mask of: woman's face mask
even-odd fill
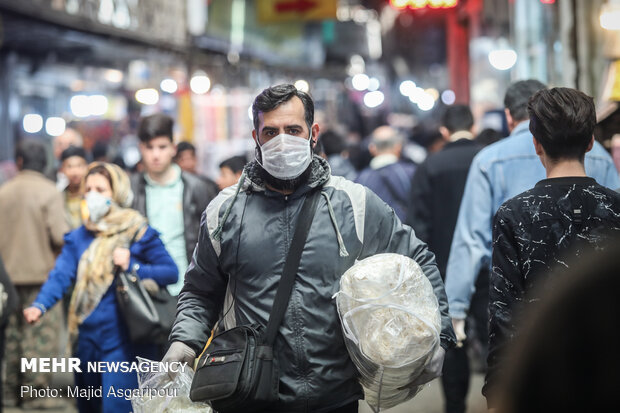
[[[263,158],[259,162],[266,171],[274,177],[283,180],[291,180],[300,176],[308,167],[312,159],[311,139],[306,139],[301,137],[285,134],[280,134],[259,147]]]
[[[95,191],[91,191],[85,194],[85,200],[86,206],[88,213],[88,218],[91,222],[96,223],[108,213],[111,207],[112,203],[111,199]]]

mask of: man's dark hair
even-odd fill
[[[320,141],[322,142],[324,151],[327,156],[336,155],[341,153],[348,148],[343,137],[338,133],[332,130],[328,130],[320,134]]]
[[[546,86],[538,80],[529,79],[515,82],[508,86],[504,100],[504,107],[508,109],[512,118],[517,122],[529,119],[528,118],[527,108],[530,97],[540,90],[546,89]]]
[[[503,137],[502,133],[494,129],[490,128],[485,128],[476,136],[475,141],[477,143],[484,146],[487,146],[496,142],[502,139]]]
[[[16,148],[15,155],[15,159],[17,162],[21,158],[21,170],[32,170],[38,172],[43,173],[47,165],[47,155],[45,145],[41,142],[33,140],[24,140],[19,142]]]
[[[60,161],[63,162],[67,159],[75,156],[80,157],[87,161],[87,156],[86,152],[84,148],[71,145],[61,153]]]
[[[138,130],[138,136],[141,142],[146,143],[155,138],[164,136],[169,138],[172,143],[173,139],[173,129],[174,121],[171,117],[164,114],[155,114],[148,116],[141,119]]]
[[[233,173],[237,173],[242,171],[247,162],[246,157],[244,156],[234,156],[223,161],[219,164],[219,168],[228,167]]]
[[[96,141],[92,149],[92,154],[93,160],[98,161],[106,161],[108,157],[108,144],[103,141],[100,140]]]
[[[527,108],[530,118],[530,130],[534,137],[543,147],[548,156],[553,159],[570,158],[582,159],[592,138],[593,131],[596,124],[596,114],[593,98],[577,90],[568,88],[555,88],[547,90],[542,90],[535,94],[529,101]]]
[[[310,130],[314,121],[314,104],[310,95],[297,89],[293,84],[281,84],[265,89],[256,97],[252,106],[253,119],[254,129],[259,133],[259,121],[258,116],[259,112],[265,113],[273,110],[283,103],[284,103],[296,96],[301,100],[304,106],[305,120],[309,130]]]
[[[474,121],[471,109],[466,105],[458,104],[456,105],[448,106],[443,114],[441,121],[443,126],[452,134],[458,131],[468,131],[472,128]]]
[[[193,155],[196,155],[196,151],[195,146],[191,143],[186,141],[182,141],[177,144],[177,154],[174,158],[178,157],[181,152],[187,151],[191,151]]]

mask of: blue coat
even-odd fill
[[[369,188],[387,204],[394,209],[395,213],[401,221],[405,220],[408,205],[410,198],[411,181],[417,166],[411,162],[399,161],[376,169],[368,167],[361,172],[355,181],[356,182]]]
[[[64,235],[65,244],[47,280],[41,289],[35,301],[47,308],[51,308],[68,290],[75,283],[78,265],[81,257],[95,237],[93,233],[82,226]],[[143,237],[138,241],[132,244],[130,248],[130,269],[136,264],[140,266],[137,272],[138,276],[143,279],[150,278],[156,281],[161,287],[176,282],[178,278],[178,270],[174,262],[166,250],[157,231],[149,226]],[[104,295],[98,305],[79,327],[80,339],[91,338],[104,350],[108,350],[128,341],[125,324],[121,317],[117,304],[115,293],[115,284],[113,283]]]

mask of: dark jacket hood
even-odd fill
[[[323,186],[329,179],[331,175],[331,171],[328,162],[324,159],[314,154],[310,165],[311,171],[308,180],[295,190],[294,194],[307,192],[307,190]],[[266,191],[266,186],[262,176],[261,165],[255,160],[253,160],[244,167],[244,173],[251,186],[252,190],[259,192]]]

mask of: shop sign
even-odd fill
[[[274,23],[290,21],[321,20],[330,19],[336,19],[338,0],[262,0],[257,2],[258,12],[258,19],[260,23]]]

